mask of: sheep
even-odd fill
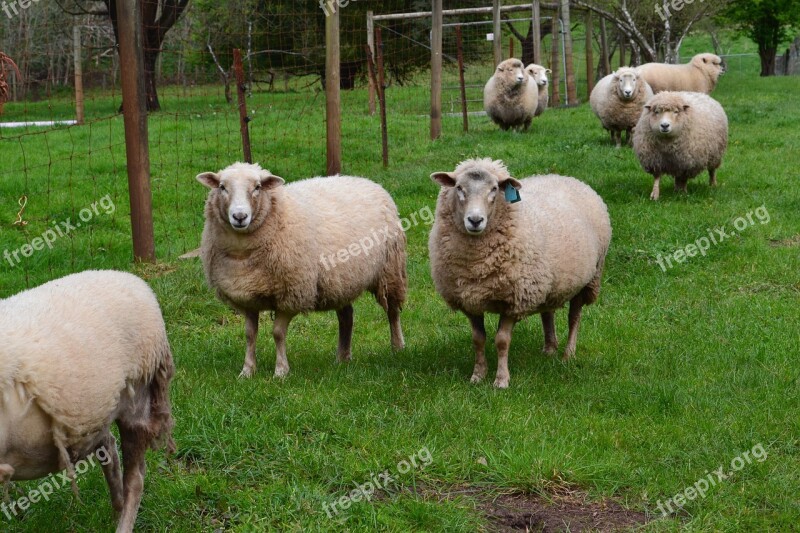
[[[341,176],[311,178],[286,185],[285,181],[257,164],[236,163],[217,173],[206,171],[195,178],[210,190],[206,204],[201,256],[208,284],[222,301],[244,316],[247,345],[245,363],[239,377],[250,378],[256,370],[256,343],[260,311],[274,311],[273,337],[276,345],[275,377],[284,377],[290,372],[286,352],[286,335],[290,321],[299,313],[336,310],[339,326],[338,361],[350,361],[353,324],[353,302],[365,291],[372,292],[389,317],[392,347],[397,351],[405,347],[399,315],[407,293],[406,241],[393,200],[381,186],[364,178]]]
[[[727,147],[728,135],[728,121],[724,109],[716,100],[702,93],[684,92],[661,92],[652,97],[646,104],[635,129],[633,141],[634,150],[643,169],[654,177],[654,183],[650,199],[657,200],[660,194],[660,178],[663,173],[675,177],[675,191],[686,192],[688,181],[707,169],[709,173],[709,185],[716,186],[716,171],[719,167]]]
[[[549,81],[547,75],[551,70],[536,64],[529,64],[525,69],[529,76],[529,84],[536,84],[536,89],[538,93],[538,102],[534,117],[538,117],[547,109],[549,100],[548,87]]]
[[[503,162],[489,159],[474,159],[461,162],[453,172],[435,172],[430,178],[441,186],[429,242],[431,270],[435,288],[451,309],[465,313],[470,322],[476,359],[471,382],[480,382],[486,375],[484,313],[499,313],[500,320],[495,341],[498,357],[495,387],[507,388],[509,384],[508,353],[514,324],[530,315],[540,313],[544,331],[544,353],[554,354],[558,347],[554,324],[554,311],[570,301],[568,342],[563,357],[567,360],[575,354],[582,305],[592,304],[598,298],[603,267],[611,236],[609,215],[603,201],[590,187],[574,178],[554,175],[535,176],[520,180],[512,178]]]
[[[59,279],[0,301],[0,419],[0,481],[33,480],[65,469],[77,496],[74,465],[93,454],[100,460],[110,491],[113,509],[119,514],[117,532],[132,532],[142,497],[145,471],[145,450],[165,443],[169,451],[175,451],[171,433],[173,425],[169,396],[169,385],[174,372],[173,360],[160,308],[153,292],[144,281],[130,274],[111,271],[88,271]],[[123,474],[110,424],[116,422],[121,438]],[[3,503],[6,515],[18,513],[13,502],[9,510]]]
[[[666,91],[681,91],[698,92],[709,94],[714,90],[720,77],[725,71],[722,60],[719,56],[708,53],[703,53],[694,56],[689,63],[679,65],[659,63],[647,63],[638,67],[641,76],[648,82],[654,93]]]
[[[630,145],[632,141],[632,131],[640,116],[644,104],[653,94],[651,88],[637,72],[635,68],[623,67],[615,72],[601,79],[594,88],[590,96],[590,104],[593,111],[600,120],[603,127],[610,132],[612,141],[617,148],[621,148],[622,131],[626,132],[627,137],[626,144]]]
[[[500,126],[504,130],[512,129],[527,131],[530,125],[538,106],[538,92],[528,81],[529,77],[522,62],[518,59],[513,58],[503,61],[498,65],[495,73],[488,81],[484,89],[484,109],[491,120]]]

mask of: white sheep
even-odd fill
[[[615,72],[601,79],[594,88],[590,96],[590,104],[593,111],[600,120],[603,127],[610,132],[611,138],[616,147],[620,149],[622,138],[622,132],[625,131],[627,136],[626,143],[630,145],[632,141],[632,131],[637,123],[644,105],[653,93],[646,81],[638,75],[636,69],[628,67],[621,67]]]
[[[353,324],[353,302],[364,292],[371,291],[388,315],[393,349],[403,349],[404,343],[400,320],[400,311],[407,293],[406,242],[394,201],[381,186],[364,178],[341,176],[315,178],[284,185],[284,180],[257,165],[236,163],[218,173],[208,172],[197,175],[197,181],[211,189],[206,203],[201,255],[207,280],[220,299],[245,317],[247,345],[246,358],[240,377],[251,377],[256,369],[256,346],[259,312],[274,311],[273,337],[276,345],[275,377],[285,377],[290,370],[286,354],[286,335],[290,321],[298,314],[314,311],[336,310],[339,323],[338,360],[350,361]]]
[[[547,73],[551,72],[551,70],[539,65],[531,63],[525,69],[529,76],[529,83],[536,85],[536,89],[538,94],[538,102],[534,117],[538,117],[547,109],[549,101],[548,85],[549,83]]]
[[[484,109],[491,120],[500,126],[504,130],[513,129],[521,129],[527,131],[536,112],[538,104],[538,92],[528,81],[529,77],[522,62],[518,59],[512,58],[504,61],[499,64],[494,74],[488,81],[484,89]]]
[[[143,491],[146,449],[164,443],[173,451],[169,384],[174,372],[173,361],[159,305],[152,291],[144,281],[130,274],[108,271],[89,271],[59,279],[0,301],[0,420],[0,481],[37,479],[65,469],[76,492],[74,464],[94,454],[100,458],[111,495],[113,508],[120,514],[117,532],[129,532],[133,530]],[[121,438],[123,475],[110,425],[115,421]],[[108,460],[103,462],[99,450]]]
[[[438,292],[452,309],[463,312],[471,321],[476,361],[471,381],[479,383],[486,375],[484,313],[499,313],[500,321],[495,341],[498,357],[495,387],[505,388],[509,385],[508,354],[513,326],[529,315],[540,313],[544,331],[544,353],[553,354],[558,346],[554,324],[554,312],[569,301],[569,333],[564,359],[575,354],[582,305],[592,304],[598,297],[603,267],[611,236],[610,220],[604,202],[589,186],[573,178],[553,175],[530,177],[519,181],[511,177],[503,163],[489,159],[474,159],[462,162],[453,172],[436,172],[430,177],[441,186],[437,204],[435,220],[429,239],[429,251],[433,281]],[[521,201],[511,202],[506,198],[520,194]]]
[[[694,56],[690,62],[686,64],[647,63],[638,67],[641,76],[648,82],[654,93],[666,91],[679,91],[698,92],[709,94],[714,90],[720,77],[724,72],[724,67],[721,58],[715,54],[703,53]]]
[[[660,194],[660,178],[664,173],[675,177],[675,190],[686,192],[688,181],[708,169],[710,186],[716,186],[716,171],[720,166],[727,147],[728,135],[728,121],[724,109],[716,100],[702,93],[682,92],[661,92],[652,97],[646,104],[635,130],[633,141],[634,150],[643,169],[655,177],[650,199],[657,200]]]

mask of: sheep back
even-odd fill
[[[0,315],[4,317],[0,327],[0,397],[3,405],[9,405],[9,395],[22,394],[51,418],[54,438],[64,438],[59,444],[71,449],[84,450],[118,415],[123,395],[162,377],[171,378],[174,368],[164,323],[156,297],[145,282],[131,274],[108,271],[88,271],[59,279],[0,301]],[[166,412],[150,413],[157,416],[141,423],[150,424],[151,436],[156,439],[167,437],[172,425],[168,399],[164,397]],[[160,371],[167,376],[155,376]]]
[[[683,91],[710,94],[715,88],[722,70],[717,64],[721,63],[721,59],[713,54],[697,54],[689,63],[683,64],[647,63],[638,67],[639,71],[651,87],[654,93],[666,91]]]
[[[347,176],[309,178],[271,190],[272,211],[262,226],[247,235],[234,234],[209,215],[209,210],[216,209],[209,196],[201,253],[208,282],[221,299],[237,311],[271,311],[304,312],[339,309],[351,303],[366,290],[374,291],[382,306],[381,296],[393,290],[405,297],[406,241],[393,199],[381,186],[367,179]],[[365,253],[351,254],[349,249],[370,238],[374,246]]]
[[[589,186],[571,177],[548,175],[522,179],[521,202],[497,204],[491,228],[479,237],[468,235],[457,228],[452,209],[454,190],[442,188],[439,195],[435,221],[430,235],[429,246],[432,275],[437,290],[452,309],[478,315],[488,312],[501,313],[519,320],[531,314],[559,308],[586,287],[596,282],[587,304],[594,301],[611,235],[610,221],[605,203]]]
[[[668,138],[655,134],[650,127],[648,110],[644,110],[635,129],[633,140],[633,147],[643,169],[653,175],[667,174],[684,179],[691,179],[707,169],[715,169],[719,167],[727,147],[728,137],[728,121],[724,110],[718,102],[709,96],[701,93],[683,92],[662,92],[657,94],[647,102],[647,106],[669,106],[683,110],[684,105],[690,105],[688,111],[678,113],[679,119],[684,122],[679,134]]]

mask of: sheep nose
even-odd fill
[[[668,132],[670,128],[670,124],[668,123],[661,123],[660,126],[662,132]]]
[[[517,81],[520,82],[521,82],[525,79],[524,78],[522,75],[518,75],[517,77]]]
[[[232,217],[238,222],[242,223],[247,220],[247,218],[250,216],[246,213],[242,212],[237,212],[232,214]]]
[[[626,97],[630,97],[632,93],[633,92],[629,90],[627,90],[623,92]]]
[[[474,229],[475,228],[479,227],[482,222],[484,221],[484,217],[483,217],[479,215],[471,215],[467,217],[467,219]]]

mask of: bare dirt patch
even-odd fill
[[[775,247],[795,247],[800,246],[800,234],[784,239],[770,239],[770,246]]]

